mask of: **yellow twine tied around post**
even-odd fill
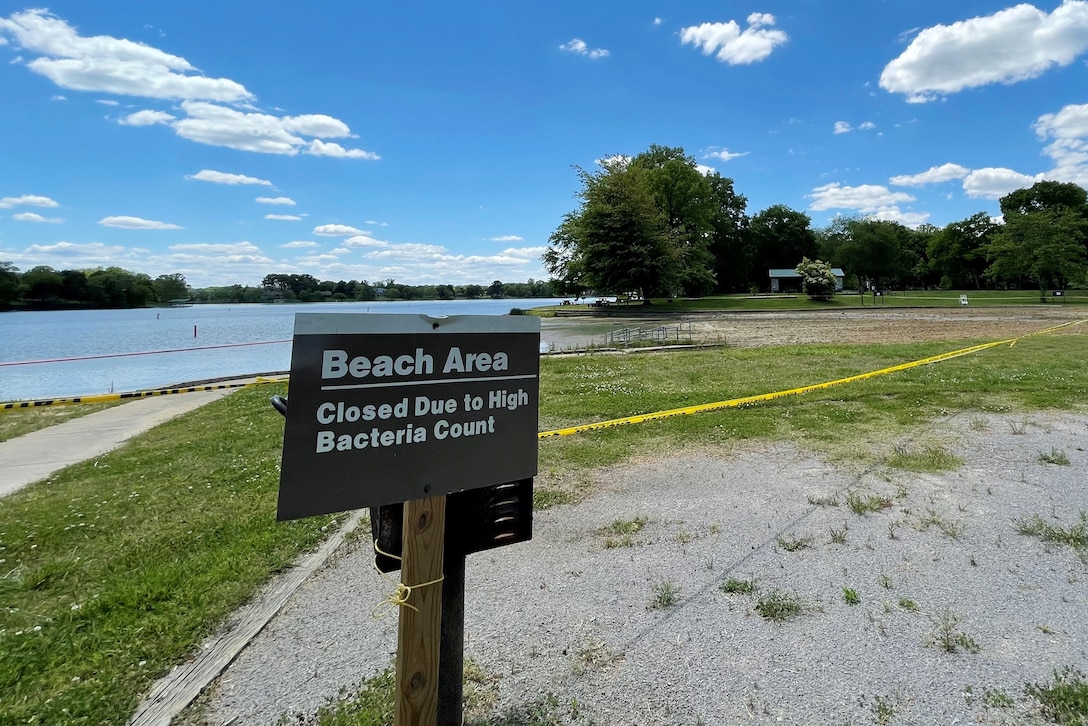
[[[400,561],[404,561],[402,557],[385,552],[379,548],[375,541],[373,547],[375,554],[373,565],[376,571],[385,579],[396,584],[395,590],[377,603],[372,611],[372,618],[381,619],[399,607],[407,607],[418,613],[419,609],[408,601],[414,589],[418,589],[439,583],[444,580],[444,576],[431,581],[410,586],[402,582],[394,580],[378,567],[377,554]]]

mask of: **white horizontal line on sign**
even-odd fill
[[[369,389],[376,388],[447,384],[504,381],[535,379],[539,376],[533,374],[488,377],[444,379],[392,382],[365,384],[331,385],[321,386],[321,391]]]

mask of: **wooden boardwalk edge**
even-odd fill
[[[286,604],[295,591],[340,547],[347,535],[357,528],[366,510],[362,509],[350,513],[342,527],[318,549],[303,558],[301,562],[256,599],[242,608],[232,624],[227,625],[226,629],[204,643],[192,661],[176,667],[154,685],[129,722],[129,726],[166,726],[198,697],[230,664],[248,644]]]

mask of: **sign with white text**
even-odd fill
[[[532,477],[536,474],[540,319],[528,316],[459,316],[440,318],[412,315],[296,314],[277,518],[283,520],[411,500]]]

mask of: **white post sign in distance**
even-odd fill
[[[405,501],[534,477],[536,473],[540,320],[530,316],[458,316],[439,318],[411,314],[296,314],[277,519],[284,520]]]

